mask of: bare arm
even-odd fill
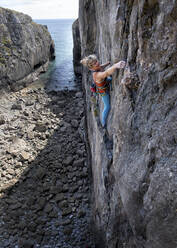
[[[104,68],[108,66],[110,63],[111,62],[107,62],[107,63],[100,65],[101,69],[104,70]]]
[[[120,69],[125,67],[125,62],[123,61],[121,61],[117,63],[112,66],[103,72],[98,72],[97,75],[96,81],[101,81],[107,77],[113,74],[116,69]]]

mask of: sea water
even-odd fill
[[[42,20],[34,20],[37,24],[47,25],[49,31],[55,44],[55,53],[56,59],[52,62],[51,62],[49,66],[49,70],[46,73],[42,74],[40,78],[44,81],[45,81],[46,87],[49,91],[54,90],[58,91],[59,90],[63,90],[67,89],[69,90],[73,90],[77,87],[76,85],[75,78],[73,70],[73,44],[72,29],[72,25],[75,20],[73,19],[44,19]]]

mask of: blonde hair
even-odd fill
[[[90,55],[82,59],[80,62],[81,63],[85,66],[87,66],[90,70],[92,67],[98,60],[97,56],[93,54],[94,55]]]

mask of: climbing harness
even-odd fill
[[[91,92],[96,93],[96,86],[94,82],[93,81],[90,87]]]

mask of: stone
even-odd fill
[[[25,106],[31,106],[35,103],[31,100],[28,100],[25,102]]]
[[[42,179],[46,174],[46,170],[44,168],[40,167],[39,167],[36,172],[35,175],[36,178]]]
[[[79,210],[78,212],[78,216],[77,214],[78,218],[83,218],[85,215],[86,214],[84,210]]]
[[[73,164],[73,166],[80,167],[80,166],[84,166],[85,159],[83,158],[81,159],[75,160]]]
[[[62,222],[63,227],[64,226],[70,225],[72,222],[70,219],[68,219]]]
[[[68,207],[68,208],[62,210],[62,216],[64,216],[68,215],[72,213],[72,208]]]
[[[69,190],[70,193],[75,193],[78,189],[80,187],[76,186],[72,186]]]
[[[6,124],[5,123],[5,117],[2,115],[0,115],[0,125]]]
[[[63,193],[68,192],[69,188],[68,184],[65,184],[62,189],[62,191]]]
[[[56,195],[55,198],[56,202],[58,202],[64,200],[64,194],[62,193],[60,193]]]
[[[46,124],[40,123],[36,124],[36,125],[34,129],[35,131],[40,132],[46,132],[47,128]]]
[[[69,156],[65,159],[64,159],[62,163],[65,165],[69,165],[72,164],[72,163],[74,159],[73,157]]]
[[[22,105],[20,104],[13,104],[11,108],[13,110],[22,110]]]
[[[23,151],[22,151],[20,155],[21,155],[21,157],[25,160],[29,160],[31,155],[30,153]]]
[[[41,197],[38,199],[38,200],[37,204],[39,209],[43,209],[46,203],[46,199]]]
[[[77,128],[79,124],[77,120],[72,120],[71,123],[72,126],[76,128]]]
[[[52,210],[49,214],[48,216],[51,218],[57,218],[58,216],[58,212],[56,210]]]
[[[52,211],[53,209],[52,205],[50,205],[49,203],[45,206],[44,210],[47,214],[48,213]]]
[[[23,151],[25,150],[23,149],[27,149],[27,146],[25,141],[24,140],[17,137],[14,137],[12,140],[12,141],[8,149],[8,152],[12,154],[16,155]]]
[[[63,231],[64,234],[67,235],[71,235],[72,231],[72,228],[70,227],[65,227]]]
[[[68,206],[68,202],[65,200],[61,202],[60,201],[59,206],[61,209],[69,207]]]
[[[33,248],[34,246],[34,241],[29,239],[19,239],[18,246],[19,244],[19,248]]]

